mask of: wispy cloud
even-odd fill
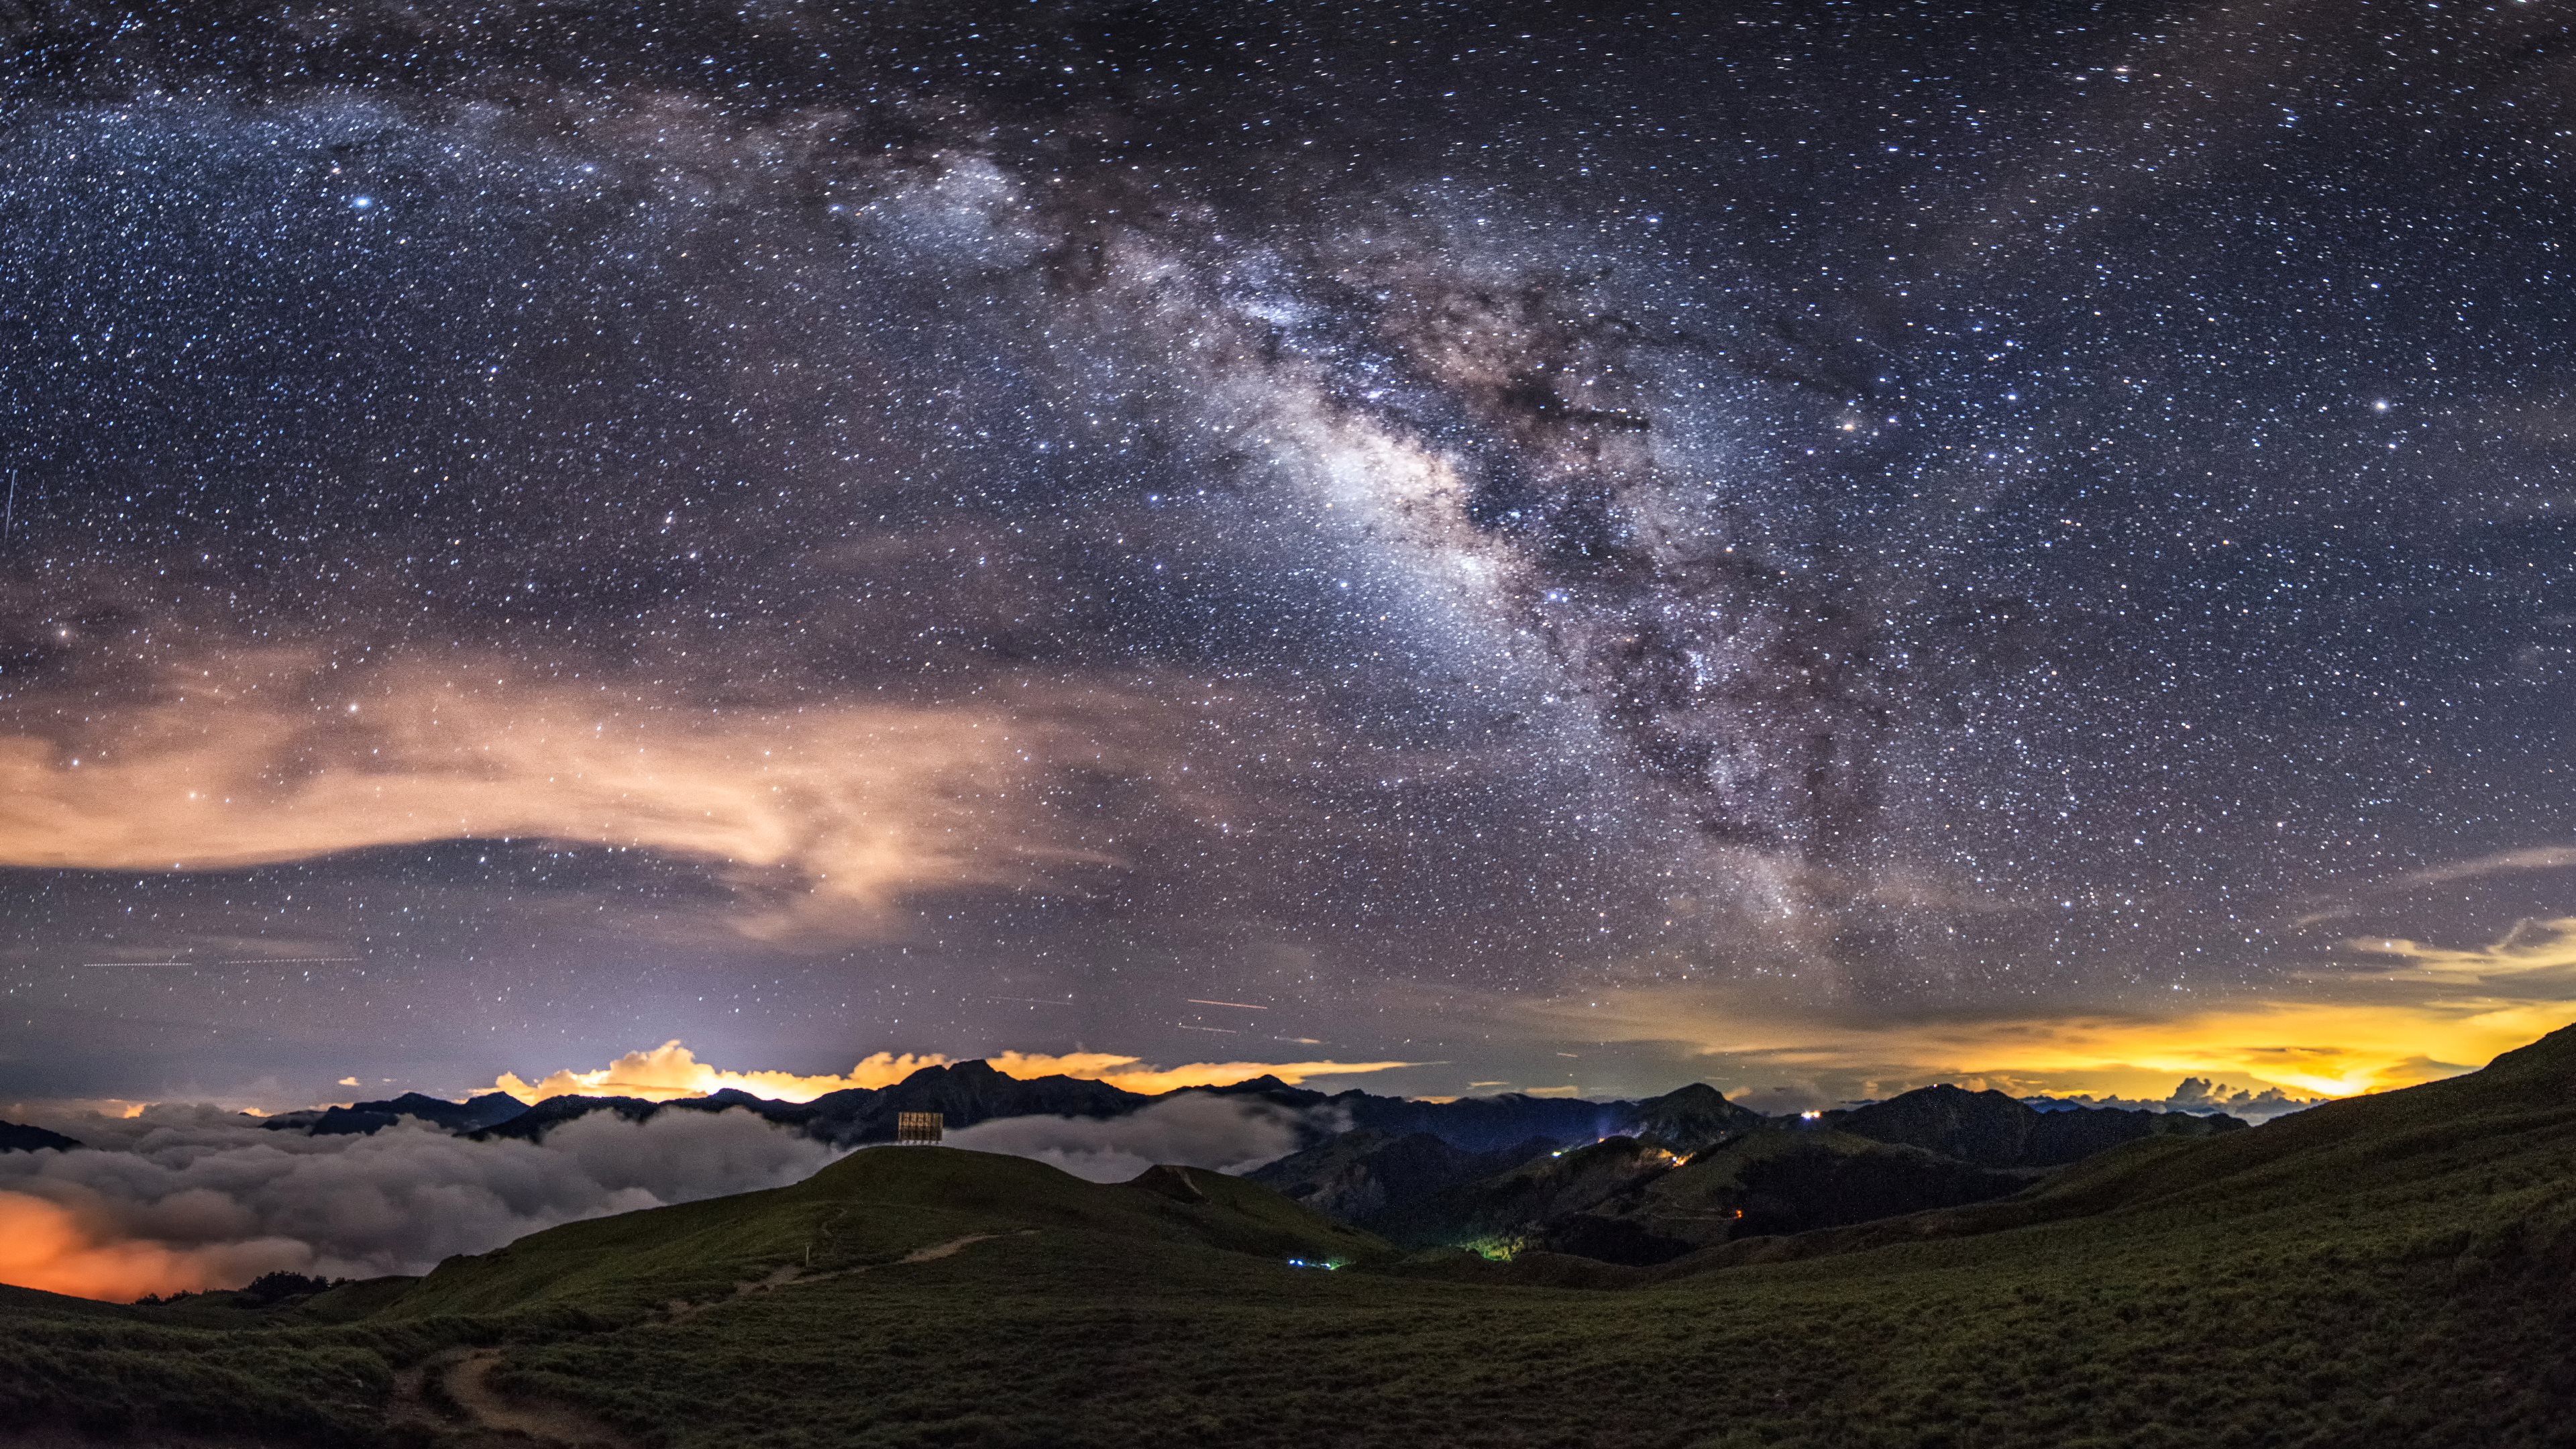
[[[2499,852],[2412,872],[2400,878],[2402,885],[2442,884],[2506,872],[2576,867],[2576,848],[2558,847],[2531,847]]]
[[[1115,766],[1115,751],[1074,703],[1028,695],[1007,712],[974,706],[861,704],[725,708],[677,703],[649,689],[532,678],[490,660],[339,671],[317,655],[272,650],[168,671],[148,693],[77,733],[0,732],[0,865],[162,871],[234,868],[370,847],[470,838],[527,838],[649,850],[707,861],[738,889],[740,931],[770,939],[872,934],[907,893],[940,886],[1033,884],[1057,868],[1115,863],[1041,803],[1055,769]]]
[[[2537,846],[2501,851],[2411,871],[2362,886],[2352,897],[2321,906],[2296,918],[2292,925],[2302,929],[2358,915],[2362,908],[2358,901],[2366,898],[2512,873],[2576,868],[2576,847]]]

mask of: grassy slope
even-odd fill
[[[1174,1243],[1266,1257],[1366,1258],[1386,1256],[1386,1245],[1237,1179],[1198,1170],[1177,1170],[1202,1201],[1183,1201],[1135,1186],[1090,1184],[1028,1159],[950,1150],[883,1149],[860,1152],[791,1187],[571,1224],[530,1236],[496,1252],[444,1263],[383,1315],[398,1319],[448,1315],[571,1317],[587,1321],[625,1322],[677,1302],[708,1302],[786,1266],[818,1274],[893,1263],[909,1253],[969,1235],[1014,1233],[1026,1229],[1103,1239]]]
[[[2135,1144],[2010,1202],[1708,1252],[1654,1273],[1589,1272],[1563,1264],[1460,1265],[1458,1278],[1295,1270],[1282,1257],[1368,1248],[1248,1185],[1194,1175],[1216,1201],[1186,1205],[1134,1189],[1088,1187],[1033,1164],[953,1152],[865,1153],[794,1189],[565,1227],[442,1269],[365,1322],[223,1332],[21,1294],[0,1298],[0,1423],[41,1345],[58,1389],[118,1385],[141,1413],[200,1389],[199,1421],[285,1431],[278,1394],[316,1396],[333,1427],[363,1421],[366,1388],[400,1359],[468,1339],[502,1345],[499,1386],[576,1404],[646,1443],[680,1445],[1526,1444],[1907,1446],[2533,1445],[2574,1443],[2570,1266],[2576,1263],[2576,1032],[2467,1079],[2329,1107],[2220,1139]],[[818,1277],[769,1291],[723,1296],[811,1247]],[[1002,1232],[946,1257],[907,1264],[905,1253],[968,1233]],[[1550,1276],[1626,1286],[1612,1291],[1529,1286]],[[676,1318],[654,1307],[675,1297],[714,1305]]]

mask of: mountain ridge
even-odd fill
[[[2544,1449],[2564,1442],[2576,1316],[2576,1030],[2452,1081],[2360,1098],[2241,1131],[2149,1134],[2063,1169],[1948,1167],[2036,1184],[2000,1199],[1804,1233],[1735,1239],[1645,1267],[1532,1247],[1503,1262],[1448,1248],[1406,1254],[1240,1177],[1162,1166],[1123,1184],[1087,1184],[1031,1160],[934,1147],[859,1151],[794,1186],[566,1224],[408,1280],[380,1280],[264,1307],[229,1293],[134,1307],[0,1290],[0,1418],[126,1444],[289,1442],[374,1449],[466,1449],[513,1440],[436,1390],[460,1384],[598,1428],[589,1438],[694,1448],[796,1442],[1159,1444],[1639,1443],[1782,1449],[2300,1444],[2319,1449]],[[1934,1159],[1927,1149],[1777,1120],[1682,1158],[1641,1138],[1613,1137],[1528,1158],[1539,1190],[1588,1193],[1636,1164],[1664,1162],[1645,1182],[1706,1189],[1674,1210],[1714,1208],[1771,1162],[1821,1150],[1865,1160]]]

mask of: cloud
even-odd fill
[[[613,1095],[664,1101],[734,1089],[777,1100],[803,1102],[835,1091],[889,1086],[926,1067],[946,1064],[947,1057],[878,1052],[857,1062],[846,1074],[803,1075],[781,1071],[730,1071],[697,1061],[692,1051],[675,1038],[651,1050],[626,1053],[604,1068],[586,1071],[558,1070],[532,1083],[506,1072],[495,1081],[495,1088],[529,1103],[563,1095]]]
[[[993,1119],[946,1135],[948,1146],[1034,1158],[1094,1182],[1126,1181],[1154,1164],[1172,1163],[1242,1173],[1296,1150],[1311,1132],[1336,1128],[1339,1123],[1258,1100],[1185,1093],[1123,1117],[1105,1120],[1042,1116]]]
[[[1931,1082],[1977,1083],[2017,1095],[2160,1097],[2182,1076],[2248,1082],[2299,1098],[2351,1096],[2456,1075],[2567,1024],[2576,1011],[2576,918],[2525,923],[2501,941],[2479,949],[2450,949],[2399,939],[2348,942],[2345,949],[2387,958],[2364,966],[2319,966],[2256,998],[2209,1002],[2178,996],[2172,1008],[1916,1012],[1901,1016],[1865,1006],[1810,1001],[1744,984],[1618,987],[1516,1008],[1539,1029],[1553,1035],[1673,1046],[1694,1057],[1724,1091],[1730,1075],[1747,1088],[1794,1079],[1828,1099],[1882,1096]]]
[[[2352,950],[2401,962],[2374,973],[2343,973],[2347,977],[2365,974],[2387,981],[2423,981],[2455,986],[2473,983],[2519,994],[2545,989],[2557,994],[2551,999],[2576,999],[2576,917],[2519,920],[2503,937],[2482,948],[2445,948],[2402,938],[2356,938],[2344,943]]]
[[[831,1148],[741,1112],[662,1114],[640,1124],[597,1113],[557,1126],[539,1143],[468,1140],[406,1122],[369,1136],[310,1136],[267,1129],[216,1108],[162,1106],[132,1118],[94,1117],[56,1122],[94,1150],[0,1154],[0,1282],[105,1299],[238,1284],[271,1269],[356,1277],[423,1272],[448,1255],[489,1251],[531,1232],[572,1220],[788,1184],[810,1175],[837,1155]]]
[[[2227,1087],[2203,1076],[2182,1080],[2170,1094],[2162,1098],[2134,1098],[2080,1094],[2059,1097],[2037,1096],[2023,1099],[2035,1105],[2055,1102],[2086,1107],[2207,1114],[2224,1113],[2258,1123],[2324,1102],[2325,1097],[2296,1094],[2269,1087],[2258,1090]]]
[[[150,1294],[240,1285],[278,1263],[298,1259],[304,1248],[286,1239],[181,1248],[108,1236],[105,1226],[51,1200],[0,1190],[0,1283],[87,1298],[126,1302]]]
[[[780,1071],[731,1071],[698,1061],[676,1038],[652,1050],[627,1053],[603,1069],[558,1070],[532,1083],[508,1072],[496,1079],[495,1088],[530,1102],[561,1095],[620,1095],[659,1100],[699,1096],[730,1088],[780,1100],[802,1102],[835,1091],[889,1086],[924,1068],[951,1064],[948,1056],[877,1053],[858,1061],[846,1074],[803,1075]],[[1150,1065],[1133,1056],[1092,1052],[1053,1054],[1004,1051],[985,1058],[995,1070],[1019,1079],[1059,1075],[1095,1080],[1148,1096],[1194,1086],[1225,1086],[1269,1075],[1296,1086],[1311,1078],[1363,1074],[1417,1065],[1402,1061],[1202,1062],[1167,1068]]]
[[[2576,848],[2543,846],[2507,850],[2413,871],[2358,888],[2359,897],[2449,884],[2515,872],[2554,870],[2576,867]],[[2294,919],[2292,925],[2301,929],[2358,915],[2362,907],[2351,899],[2321,906]]]
[[[316,653],[233,653],[166,670],[141,698],[77,735],[47,735],[32,715],[0,737],[0,866],[165,871],[235,868],[364,848],[459,839],[530,838],[652,850],[717,862],[748,905],[736,925],[759,939],[872,933],[904,895],[932,887],[1036,884],[1052,866],[1113,864],[1038,803],[1056,760],[1103,763],[1100,734],[1033,696],[1009,714],[981,707],[843,703],[777,708],[680,705],[652,691],[532,679],[492,662],[334,669]]]
[[[1097,1053],[1050,1055],[1005,1051],[988,1059],[996,1069],[1018,1078],[1057,1074],[1099,1080],[1128,1091],[1152,1095],[1194,1086],[1225,1086],[1269,1075],[1290,1086],[1304,1085],[1309,1079],[1373,1073],[1419,1065],[1408,1061],[1341,1062],[1329,1060],[1278,1063],[1254,1061],[1202,1062],[1167,1068],[1146,1065],[1136,1057]]]
[[[2286,1093],[2275,1087],[2261,1090],[2231,1089],[2205,1078],[2186,1078],[2161,1105],[2165,1110],[2187,1112],[2222,1112],[2258,1121],[2265,1120],[2316,1104],[2321,1098]]]
[[[2533,847],[2500,852],[2413,872],[2399,879],[2401,884],[2412,886],[2447,883],[2510,871],[2557,869],[2576,866],[2576,849],[2561,847]]]

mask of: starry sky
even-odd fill
[[[2335,1093],[2455,1072],[2576,1016],[2576,552],[2576,36],[2555,4],[1159,3],[27,0],[0,26],[0,1101],[201,1099],[269,1107],[588,1068],[674,1038],[731,1069],[831,1074],[874,1052],[1302,1065],[1317,1082],[1409,1091],[1654,1091],[1697,1077],[1764,1102],[1832,1101],[1937,1079],[2160,1097],[2178,1077]]]

